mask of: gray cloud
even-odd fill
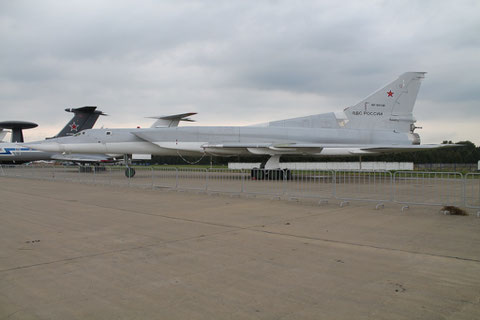
[[[422,120],[429,121],[429,130],[441,131],[442,121],[448,120],[460,124],[455,135],[480,143],[480,137],[470,131],[462,131],[462,122],[479,120],[480,42],[478,37],[480,4],[475,1],[442,2],[438,1],[304,1],[301,6],[290,1],[247,1],[235,2],[203,1],[70,1],[66,2],[50,1],[5,1],[0,4],[0,103],[2,118],[36,121],[44,128],[51,128],[54,134],[68,117],[62,110],[66,107],[96,104],[113,116],[98,121],[109,126],[148,124],[144,116],[191,111],[198,111],[199,124],[247,124],[286,117],[339,110],[354,103],[405,71],[428,71],[427,77],[420,92],[416,112],[420,125]]]

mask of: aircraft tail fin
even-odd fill
[[[4,128],[0,128],[0,142],[3,142],[3,140],[8,132],[9,131],[2,129]]]
[[[416,121],[412,113],[422,79],[424,78],[425,72],[406,72],[390,83],[375,92],[355,105],[347,108],[344,111],[348,121],[345,125],[346,128],[355,129],[363,129],[392,130],[396,132],[413,132]]]
[[[73,117],[59,133],[52,138],[55,138],[65,136],[69,136],[86,129],[91,129],[94,125],[100,115],[106,115],[102,111],[96,110],[97,106],[84,106],[86,107],[74,108],[68,108],[64,111],[75,113]]]

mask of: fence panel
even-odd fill
[[[78,181],[78,179],[79,171],[78,166],[57,166],[55,169],[55,180],[60,181],[70,182],[74,182]]]
[[[394,174],[394,201],[398,203],[428,205],[448,205],[463,206],[464,202],[464,181],[461,173],[449,172],[403,172],[399,171]]]
[[[187,190],[206,190],[207,176],[207,170],[200,168],[179,168],[177,178],[177,188]]]
[[[153,169],[153,184],[154,188],[170,188],[174,189],[177,188],[177,176],[178,172],[177,168],[165,167],[156,167],[154,168]]]
[[[289,196],[301,198],[331,199],[334,195],[334,171],[330,170],[291,170],[284,182],[284,193]]]
[[[17,176],[16,171],[16,166],[12,165],[4,165],[3,167],[2,165],[3,171],[4,176],[9,177],[13,177]]]
[[[467,173],[465,176],[465,206],[468,208],[473,208],[480,209],[480,173]]]
[[[111,175],[112,167],[108,166],[96,166],[94,167],[93,176],[93,180],[96,185],[110,185],[111,183]]]
[[[153,186],[153,172],[152,168],[144,166],[140,166],[142,167],[134,167],[130,168],[135,170],[135,175],[129,178],[125,175],[125,171],[126,169],[125,167],[123,171],[124,173],[124,178],[129,181],[128,182],[130,187],[142,188],[146,189],[147,188],[152,188]]]
[[[93,184],[95,179],[95,170],[93,166],[77,166],[76,169],[76,173],[77,171],[76,177],[72,177],[73,181],[82,183]]]
[[[210,191],[225,193],[242,193],[243,191],[244,182],[246,178],[247,172],[243,170],[227,169],[209,169],[207,172],[207,190]]]
[[[452,205],[480,209],[480,173],[469,173],[464,176],[460,173],[452,172],[423,172],[399,171],[393,175],[387,171],[367,171],[293,170],[289,171],[267,170],[232,170],[228,169],[170,168],[135,167],[136,175],[130,178],[125,176],[125,166],[90,167],[39,165],[1,165],[0,176],[101,184],[108,185],[133,186],[144,188],[171,188],[201,190],[229,193],[243,193],[306,198],[376,201],[380,202],[389,201],[406,204],[433,205]]]
[[[20,165],[13,165],[10,169],[12,174],[17,177],[28,178],[38,179],[45,180],[56,180],[57,169],[55,166],[49,165],[34,165],[30,166]]]
[[[15,166],[11,165],[3,165],[2,164],[0,173],[1,171],[2,176],[9,177],[14,177],[15,175],[15,171],[14,173]]]
[[[367,201],[382,202],[391,201],[392,197],[392,174],[388,171],[381,171],[354,170],[350,171],[335,171],[335,198],[343,200],[354,200]]]
[[[282,196],[284,193],[284,180],[283,175],[284,171],[277,170],[253,169],[251,170],[245,170],[245,177],[244,181],[243,188],[244,193],[277,196]]]
[[[112,166],[111,168],[110,166],[109,177],[110,185],[121,186],[129,186],[130,184],[130,180],[133,178],[128,178],[125,173],[126,167],[122,166]]]

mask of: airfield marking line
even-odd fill
[[[147,245],[108,251],[93,254],[78,256],[28,265],[20,266],[12,268],[0,270],[0,273],[5,272],[13,271],[35,267],[76,260],[123,252],[157,246],[164,246],[169,244],[214,236],[245,230],[272,235],[288,237],[292,238],[317,241],[358,247],[369,248],[379,250],[391,251],[432,257],[466,261],[480,263],[480,260],[476,259],[428,253],[392,248],[369,245],[342,241],[329,239],[295,235],[293,234],[283,233],[263,230],[253,229],[261,226],[250,226],[252,227],[239,228],[217,232],[206,235],[200,235],[198,236],[155,243],[147,244]]]
[[[94,257],[111,254],[133,250],[143,249],[145,248],[157,246],[162,246],[174,243],[193,240],[201,238],[203,239],[207,237],[225,233],[233,232],[239,230],[227,230],[225,231],[217,232],[207,235],[201,235],[180,239],[171,240],[154,243],[146,244],[147,245],[133,247],[107,251],[90,254],[78,256],[71,257],[57,260],[43,262],[29,265],[19,266],[11,268],[0,270],[0,273],[5,272],[13,271],[23,269],[40,266],[75,260]]]
[[[133,213],[151,216],[162,217],[168,219],[187,222],[198,223],[213,226],[223,227],[230,228],[234,228],[237,230],[242,230],[250,228],[259,227],[263,225],[256,225],[247,227],[243,227],[205,221],[185,218],[173,217],[172,216],[145,212],[134,210],[96,204],[93,204],[76,200],[76,203],[92,207],[96,207],[106,209],[111,209],[120,211]],[[25,195],[34,196],[38,198],[44,199],[46,198],[64,202],[71,202],[71,199],[65,199],[48,196],[42,196],[25,192],[20,192]],[[307,218],[321,215],[326,213],[322,212],[320,213],[314,213],[294,218],[288,219],[286,220],[291,221]],[[273,225],[285,222],[285,220],[278,220],[280,221],[273,222],[267,225]],[[334,208],[328,212],[333,212],[342,210],[342,208]],[[18,192],[16,194],[21,193]]]
[[[5,320],[10,318],[17,313],[24,310],[26,308],[21,308],[21,309],[14,311],[14,312],[7,315],[3,318],[1,319],[5,319]]]
[[[338,240],[319,238],[308,236],[303,236],[285,233],[264,230],[260,230],[252,229],[251,231],[270,234],[283,236],[296,238],[300,239],[311,240],[340,244],[354,246],[371,248],[381,250],[394,251],[413,254],[419,255],[423,255],[435,257],[460,260],[465,261],[469,261],[473,262],[480,263],[480,259],[467,258],[455,256],[444,255],[431,253],[427,253],[418,251],[413,251],[401,249],[384,247],[377,246],[358,243],[348,242]]]
[[[139,214],[161,217],[168,219],[183,221],[188,222],[193,222],[200,223],[208,225],[223,227],[232,228],[242,228],[240,227],[231,225],[227,225],[218,223],[208,222],[198,220],[183,218],[179,218],[166,215],[157,214],[126,209],[114,207],[98,205],[99,204],[93,204],[86,202],[78,201],[77,199],[76,203],[92,207],[96,207],[106,209],[112,209],[125,212],[129,212]],[[48,196],[42,196],[25,192],[16,192],[16,195],[20,193],[25,195],[32,196],[43,199],[50,199],[65,202],[71,202],[71,199],[64,199]]]
[[[262,232],[251,228],[257,228],[263,225],[258,225],[246,227],[242,227],[225,225],[212,223],[190,219],[178,218],[155,214],[148,213],[125,209],[112,207],[95,205],[84,203],[82,203],[91,206],[122,211],[137,214],[142,214],[152,216],[156,216],[169,219],[194,223],[224,227],[231,229],[226,231],[217,232],[206,235],[200,235],[198,236],[155,243],[147,244],[147,245],[108,251],[93,254],[78,256],[51,261],[44,262],[30,265],[20,266],[12,268],[0,270],[0,272],[5,272],[28,268],[75,260],[85,258],[87,258],[133,250],[141,249],[149,247],[167,245],[173,243],[192,240],[200,238],[204,238],[212,236],[245,230],[250,230],[258,232]],[[49,197],[51,199],[59,200],[68,202],[70,200],[66,200]],[[270,224],[272,225],[280,223],[281,221]],[[301,218],[309,217],[307,215]],[[148,237],[155,238],[150,236]]]

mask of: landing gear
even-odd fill
[[[135,172],[136,173],[134,168],[130,167],[132,158],[132,155],[125,154],[124,157],[124,162],[126,166],[125,172],[125,176],[128,178],[132,178],[135,176]]]
[[[290,180],[291,178],[291,171],[287,169],[269,169],[253,168],[251,171],[251,178],[255,180]]]
[[[131,167],[127,167],[125,170],[125,175],[127,178],[131,178],[135,176],[135,169]]]
[[[79,167],[79,172],[83,173],[87,173],[96,172],[94,173],[102,172],[106,171],[106,168],[97,164],[89,165],[84,165],[80,164]]]
[[[262,164],[260,168],[253,168],[251,171],[251,178],[255,180],[291,180],[291,171],[287,169],[280,169],[280,155],[274,155],[269,158],[267,162]]]
[[[79,168],[79,172],[84,173],[88,173],[93,172],[93,168],[90,166],[80,165]]]
[[[95,172],[105,172],[106,170],[105,166],[95,165],[94,168]]]
[[[251,171],[251,178],[255,180],[263,180],[265,176],[264,171],[264,169],[257,168],[253,168]]]

